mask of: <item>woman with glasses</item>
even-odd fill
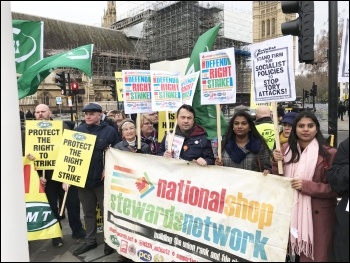
[[[120,132],[122,135],[123,140],[115,145],[114,144],[113,148],[118,149],[124,151],[136,152],[141,153],[151,154],[151,151],[149,145],[143,142],[141,142],[141,147],[142,148],[138,149],[136,131],[136,127],[134,121],[130,119],[125,119],[120,125]]]
[[[149,146],[151,150],[151,154],[156,155],[158,154],[160,147],[160,145],[158,141],[158,135],[153,125],[153,123],[149,115],[150,114],[142,114],[141,117],[141,141],[149,145]]]
[[[159,115],[157,111],[153,112],[148,114],[151,121],[152,121],[154,129],[158,132],[158,123]]]

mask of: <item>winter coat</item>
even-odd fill
[[[303,180],[302,185],[302,189],[300,193],[311,197],[312,216],[314,241],[314,260],[305,256],[304,254],[300,255],[300,262],[330,262],[333,251],[333,242],[334,238],[333,231],[336,219],[335,212],[335,207],[337,203],[337,193],[332,190],[327,178],[327,171],[332,164],[336,153],[336,149],[328,147],[326,149],[330,155],[326,158],[320,155],[318,157],[315,170],[312,181]],[[278,174],[278,167],[277,162],[272,161],[272,166],[273,174]],[[289,145],[288,142],[282,145],[281,151],[284,154]]]
[[[89,168],[86,183],[84,188],[93,188],[99,186],[103,184],[103,180],[101,180],[104,168],[104,152],[110,145],[114,145],[117,143],[118,137],[117,131],[105,122],[101,121],[100,125],[88,125],[84,123],[76,127],[74,131],[95,135],[97,136],[94,147]]]
[[[189,136],[189,138],[185,138],[182,147],[180,154],[180,159],[191,161],[196,160],[200,157],[207,161],[207,165],[213,165],[215,161],[214,155],[211,144],[211,141],[207,139],[206,132],[204,128],[194,123],[194,129]],[[162,141],[160,150],[159,155],[163,155],[165,151],[166,147],[165,145],[166,141],[166,137],[165,135]]]
[[[335,229],[334,247],[335,251],[335,261],[340,262],[349,262],[349,211],[345,211],[349,201],[349,136],[345,141],[341,142],[339,146],[332,166],[327,173],[327,177],[332,188],[335,191],[341,196],[341,200],[336,207],[335,211],[337,220],[336,222]]]
[[[137,145],[137,140],[136,138],[135,146],[130,146],[128,142],[124,139],[124,140],[114,145],[113,148],[118,149],[123,151],[138,152],[147,154],[151,154],[151,151],[149,145],[143,142],[141,142],[141,149],[138,150]]]

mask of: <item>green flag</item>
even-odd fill
[[[40,21],[13,20],[12,19],[12,23],[14,46],[16,67],[16,73],[22,74],[27,69],[35,63],[43,58],[43,23],[44,22]]]
[[[37,89],[40,84],[55,68],[62,67],[69,67],[78,69],[84,72],[87,76],[92,77],[91,66],[91,62],[93,50],[93,43],[88,45],[82,46],[67,52],[54,55],[43,59],[39,61],[24,72],[21,77],[17,80],[18,88],[19,99],[36,93]]]
[[[205,128],[208,135],[208,139],[217,138],[217,136],[216,105],[201,105],[201,80],[199,79],[196,87],[193,99],[192,105],[195,111],[196,115],[196,123],[197,123]],[[186,70],[186,75],[200,70],[200,60],[199,53],[210,51],[213,45],[221,25],[220,23],[200,36],[197,41],[192,52],[189,63]],[[222,113],[221,114],[221,129],[222,133],[226,131],[227,123]]]

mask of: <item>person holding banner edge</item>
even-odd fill
[[[201,166],[213,165],[215,161],[214,155],[211,144],[211,141],[207,139],[207,135],[204,128],[195,123],[195,112],[192,106],[184,104],[177,110],[177,125],[175,131],[176,135],[184,137],[184,141],[180,153],[180,158],[187,161],[194,162]],[[166,134],[161,143],[160,151],[158,155],[160,155],[168,158],[172,158],[173,154],[171,150],[165,150]]]
[[[137,140],[136,131],[136,127],[134,121],[130,119],[124,119],[120,126],[120,132],[122,135],[123,140],[114,145],[113,148],[118,149],[124,151],[128,151],[136,153],[137,152],[138,153],[151,154],[151,150],[148,144],[144,142],[141,141],[141,145],[139,149]]]
[[[332,164],[337,150],[327,145],[320,129],[320,125],[315,115],[309,111],[304,111],[299,113],[296,117],[287,143],[283,144],[281,150],[274,149],[272,162],[273,174],[278,174],[277,161],[283,161],[283,175],[291,178],[291,186],[294,190],[294,204],[292,209],[290,235],[288,250],[288,256],[295,256],[302,262],[330,262],[333,248],[333,228],[335,224],[335,207],[337,203],[337,193],[333,191],[327,179],[326,172]]]

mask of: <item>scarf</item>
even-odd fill
[[[280,142],[281,145],[287,142],[288,142],[288,138],[284,136],[283,132],[281,132],[279,136]]]
[[[237,163],[241,163],[245,158],[247,154],[247,153],[251,152],[255,154],[258,154],[261,148],[261,144],[260,140],[250,135],[250,139],[248,143],[246,144],[244,149],[238,146],[233,138],[231,137],[228,141],[225,147],[225,149],[228,154],[233,162]]]
[[[176,126],[176,129],[175,134],[181,136],[185,138],[185,140],[189,139],[191,134],[194,130],[195,129],[195,125],[193,125],[193,126],[190,130],[182,132],[179,127],[180,126]]]
[[[157,139],[155,129],[151,134],[150,136],[146,137],[142,134],[141,135],[141,141],[142,141],[149,145],[151,149],[151,152],[155,154],[156,153],[158,153],[159,149],[159,144]]]
[[[309,258],[313,259],[313,246],[314,242],[313,237],[313,225],[312,216],[311,197],[307,195],[302,195],[299,191],[295,190],[294,195],[294,204],[292,209],[291,222],[290,247],[290,253],[299,255],[303,253]],[[314,174],[319,153],[319,146],[317,140],[314,138],[300,155],[300,160],[296,163],[292,163],[284,165],[284,172],[287,177],[311,181]],[[287,147],[285,160],[289,161],[292,154]],[[301,152],[299,142],[297,145],[299,153]]]

